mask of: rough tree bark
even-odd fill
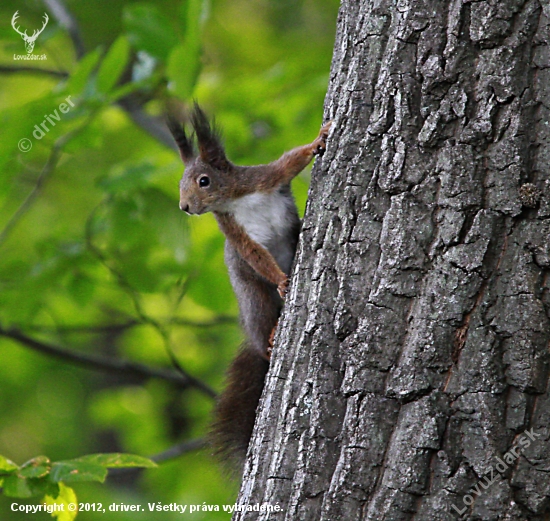
[[[235,513],[235,520],[448,520],[457,518],[487,520],[549,520],[550,506],[550,396],[548,392],[550,323],[550,8],[546,0],[344,0],[341,7],[325,117],[334,121],[326,156],[316,164],[292,282],[278,334],[238,503],[281,505],[283,513]],[[497,460],[513,447],[518,456],[500,473]]]

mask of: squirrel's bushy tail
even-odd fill
[[[220,396],[214,412],[214,419],[210,434],[210,440],[216,453],[232,467],[243,468],[247,450],[254,426],[256,411],[264,385],[265,378],[270,363],[253,349],[245,345],[229,367],[226,380],[226,388]]]

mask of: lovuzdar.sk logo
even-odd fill
[[[38,55],[34,55],[33,52],[36,41],[38,37],[44,30],[49,20],[48,15],[44,12],[42,28],[33,30],[32,35],[28,35],[26,29],[22,32],[17,22],[19,15],[19,11],[16,11],[12,18],[11,23],[14,30],[21,36],[24,41],[26,52],[27,50],[27,55],[18,55],[14,54],[14,60],[46,60],[46,54]]]

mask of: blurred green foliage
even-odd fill
[[[97,482],[104,483],[110,469],[147,468],[156,468],[156,464],[148,459],[139,456],[124,454],[92,454],[71,460],[55,462],[44,456],[36,457],[19,466],[0,455],[0,484],[4,495],[13,499],[40,497],[43,503],[54,506],[49,512],[60,521],[71,521],[78,515],[77,498],[73,489],[67,483]],[[39,505],[25,505],[24,514],[36,513]],[[103,507],[96,510],[103,511]]]
[[[187,373],[219,391],[225,369],[241,340],[236,304],[223,263],[223,239],[211,215],[190,218],[179,211],[177,184],[183,167],[176,153],[138,124],[138,115],[160,116],[168,99],[186,108],[196,98],[220,124],[229,157],[240,165],[269,162],[290,148],[312,140],[320,126],[334,38],[338,0],[165,0],[154,2],[72,0],[66,4],[78,23],[85,51],[80,57],[69,34],[39,0],[5,0],[0,8],[0,333],[0,454],[20,464],[43,453],[56,462],[101,452],[126,452],[149,456],[205,434],[213,398],[198,387],[183,388],[160,378],[141,379],[89,369],[35,351],[3,333],[14,329],[33,339],[79,353],[137,362],[150,367],[171,368],[171,355]],[[189,452],[154,469],[110,475],[104,485],[76,483],[77,500],[90,503],[129,503],[234,504],[237,484],[224,475],[206,449]],[[44,10],[50,14],[50,22],[38,39],[33,53],[48,55],[45,61],[20,61],[13,56],[25,54],[23,41],[9,24],[17,9],[21,28],[39,28]],[[80,512],[79,521],[151,519],[150,514]],[[229,513],[198,512],[187,515],[163,513],[161,519],[229,519]],[[9,510],[12,499],[1,495],[0,518],[7,521],[26,519],[27,515]],[[292,184],[300,209],[304,209],[308,180],[305,172]],[[29,67],[59,72],[13,72],[13,67]],[[30,140],[32,148],[24,153],[19,147],[22,139]],[[52,519],[39,512],[32,519]]]

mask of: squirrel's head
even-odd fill
[[[192,136],[188,137],[183,126],[172,119],[168,119],[168,126],[179,148],[181,157],[185,165],[185,170],[180,183],[180,209],[190,214],[200,214],[210,211],[222,209],[224,204],[230,199],[233,192],[231,171],[233,166],[226,157],[219,134],[214,125],[211,125],[202,109],[195,103],[191,117],[191,121],[198,144],[198,155],[195,151]]]

